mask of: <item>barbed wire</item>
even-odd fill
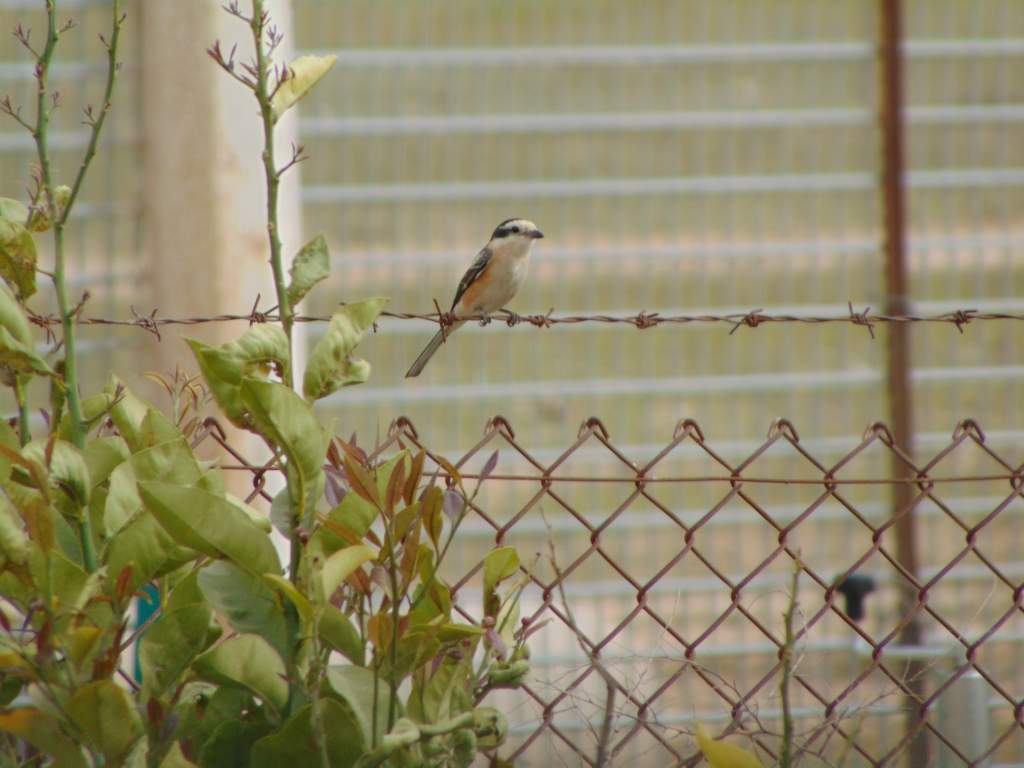
[[[459,321],[496,322],[512,327],[526,325],[542,328],[590,323],[632,326],[640,330],[666,325],[705,324],[725,324],[731,326],[730,336],[742,327],[756,328],[768,323],[825,324],[848,324],[865,327],[873,340],[875,326],[881,324],[920,323],[954,325],[962,334],[966,325],[976,321],[1024,321],[1024,313],[1000,312],[980,312],[974,309],[957,309],[935,314],[874,314],[869,306],[858,312],[850,302],[846,312],[832,315],[805,315],[765,312],[762,307],[745,312],[720,314],[672,315],[644,311],[634,314],[555,315],[554,307],[544,314],[521,314],[505,311],[489,317],[473,316],[458,318],[447,312],[417,313],[384,310],[381,317],[397,320],[427,321],[446,328]],[[233,313],[182,318],[160,316],[157,309],[141,315],[134,307],[130,307],[131,318],[82,317],[80,304],[77,312],[79,325],[96,325],[138,327],[160,338],[160,329],[167,326],[186,326],[228,322],[247,322],[253,324],[280,321],[275,307],[267,311],[258,310],[259,298],[248,313]],[[60,317],[52,313],[45,315],[29,311],[29,318],[32,323],[47,330],[61,323]],[[325,323],[331,321],[329,316],[297,315],[294,321],[304,323]]]

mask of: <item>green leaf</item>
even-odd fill
[[[255,511],[248,507],[245,503],[230,494],[226,493],[224,478],[224,473],[219,466],[211,466],[202,473],[196,481],[196,485],[200,488],[216,495],[223,495],[234,503],[237,500],[247,514]],[[261,514],[257,513],[258,519],[266,521],[266,516]],[[266,530],[270,532],[269,521],[266,526]],[[206,465],[200,464],[201,469]]]
[[[269,513],[269,518],[274,528],[286,538],[290,538],[295,528],[295,507],[292,501],[290,489],[286,486],[276,493],[272,500]]]
[[[484,559],[484,587],[485,595],[493,593],[499,583],[515,574],[519,567],[519,559],[516,550],[512,547],[499,547],[488,552]]]
[[[76,605],[87,588],[92,588],[88,574],[78,565],[57,551],[52,551],[49,556],[49,562],[40,550],[36,549],[30,555],[29,566],[33,581],[37,585],[45,584],[48,575],[55,604],[60,610]]]
[[[10,332],[11,336],[19,342],[27,346],[32,345],[33,341],[28,321],[21,306],[8,286],[0,283],[0,324]]]
[[[280,713],[288,702],[289,693],[285,665],[277,651],[262,637],[252,634],[239,634],[224,641],[195,659],[192,667],[202,677],[212,682],[239,686],[250,691]]]
[[[181,749],[180,742],[176,741],[172,743],[170,749],[160,764],[160,768],[196,768],[195,764],[186,758]]]
[[[194,755],[200,752],[203,746],[222,723],[250,718],[269,723],[272,712],[269,707],[260,707],[249,692],[242,688],[227,686],[216,686],[208,682],[196,680],[185,685],[174,713],[178,718],[178,726],[174,735],[190,747],[189,753]]]
[[[323,235],[319,234],[312,240],[303,246],[295,257],[289,271],[291,281],[287,291],[289,302],[293,310],[315,285],[329,276],[330,268],[329,255],[327,245]]]
[[[352,357],[352,353],[389,300],[382,298],[375,298],[347,305],[334,314],[324,335],[315,346],[308,361],[303,381],[303,393],[308,400],[316,400],[327,396],[344,386],[363,383],[369,378],[370,366],[366,361]]]
[[[261,739],[253,745],[251,752],[251,768],[279,768],[283,766],[322,766],[313,725],[313,703],[302,708],[291,717],[280,731]],[[324,726],[325,747],[331,768],[351,768],[369,747],[369,736],[360,730],[358,721],[351,709],[345,702],[331,699],[321,699],[316,703],[320,708],[320,719]]]
[[[0,445],[8,448],[14,451],[20,451],[20,446],[19,435],[9,423],[5,420],[0,420]],[[0,456],[4,461],[9,461],[4,457]]]
[[[182,434],[175,423],[163,413],[153,408],[149,408],[140,426],[141,436],[146,445],[155,445],[183,438]]]
[[[333,54],[328,55],[310,55],[300,56],[288,65],[285,79],[280,84],[273,96],[271,104],[275,120],[279,119],[286,111],[306,95],[315,85],[333,66],[337,57]]]
[[[103,528],[106,536],[113,536],[135,518],[143,510],[143,504],[137,489],[137,482],[134,470],[130,462],[125,462],[119,466],[111,473],[107,496],[104,506],[103,520]]]
[[[160,442],[138,451],[131,456],[130,462],[137,480],[150,481],[157,480],[180,485],[192,485],[198,482],[202,472],[198,462],[184,437],[178,435],[170,440]],[[145,424],[149,421],[147,416],[140,434],[146,435]]]
[[[330,437],[321,426],[310,405],[289,388],[281,384],[247,379],[240,385],[241,398],[256,430],[285,453],[288,484],[296,514],[302,524],[311,527],[317,501],[322,494],[324,484],[323,465]]]
[[[171,686],[181,682],[184,674],[195,657],[208,647],[208,629],[213,613],[210,605],[204,602],[190,604],[165,613],[144,634],[139,649],[144,688],[150,696],[160,696]]]
[[[99,424],[104,416],[109,412],[114,403],[114,396],[108,392],[102,392],[86,398],[81,402],[82,419],[87,432]],[[62,411],[65,394],[59,382],[55,380],[51,387],[51,408],[55,414]],[[71,419],[69,413],[64,412],[60,419],[58,433],[61,440],[71,441]]]
[[[475,625],[460,623],[449,623],[440,626],[438,632],[438,638],[444,643],[460,642],[477,638],[484,634],[484,629]]]
[[[55,760],[54,764],[60,768],[84,768],[88,765],[79,746],[67,735],[56,718],[39,710],[31,708],[18,708],[0,712],[0,731],[4,731],[24,740],[43,753],[52,756]]]
[[[93,488],[107,479],[113,471],[117,467],[131,456],[130,450],[124,440],[119,436],[112,435],[90,439],[84,448],[82,453]]]
[[[268,534],[272,532],[271,522],[266,515],[255,509],[244,501],[230,493],[223,493],[224,498],[237,509],[242,512],[262,531]],[[209,472],[200,478],[198,486],[206,490],[210,490],[208,487],[204,486],[203,481],[215,476],[213,472]],[[219,491],[214,495],[220,495]]]
[[[258,634],[267,639],[286,659],[289,655],[288,628],[283,606],[274,590],[263,579],[225,561],[217,561],[204,566],[198,575],[198,584],[204,595],[217,612],[225,617],[237,632]]]
[[[355,493],[348,493],[342,500],[339,505],[330,511],[327,516],[329,520],[343,526],[360,539],[364,537],[378,516],[378,511],[372,504]]]
[[[29,214],[28,208],[18,200],[5,197],[0,197],[0,218],[24,224],[28,220]]]
[[[276,550],[267,533],[259,528],[252,520],[226,499],[196,488],[154,481],[138,483],[140,494],[147,508],[174,539],[180,544],[216,558],[224,557],[258,575],[268,572],[279,572],[281,567]]]
[[[152,515],[138,515],[108,542],[105,559],[107,566],[107,578],[113,584],[125,568],[131,567],[131,577],[127,585],[133,591],[152,578],[171,571],[195,558],[198,554],[195,550],[179,546]]]
[[[250,768],[250,752],[254,743],[267,734],[271,727],[267,722],[250,722],[239,720],[230,720],[220,724],[213,732],[208,741],[204,744],[199,756],[199,768]]]
[[[51,447],[47,440],[37,440],[30,443],[23,449],[22,454],[25,458],[35,462],[41,467],[46,467],[46,452],[50,451],[48,472],[50,485],[61,492],[56,496],[62,512],[77,517],[88,502],[92,485],[86,464],[80,451],[70,443],[62,440],[54,440]]]
[[[35,344],[25,315],[7,284],[0,283],[0,364],[13,371],[28,373],[53,374],[52,368],[35,352]]]
[[[365,666],[365,651],[362,639],[349,618],[333,605],[328,603],[323,606],[319,622],[319,634],[321,639],[356,665]]]
[[[0,557],[0,571],[7,562],[22,566],[27,561],[31,548],[31,543],[25,530],[21,519],[16,510],[4,494],[0,494]]]
[[[141,720],[128,693],[110,680],[101,680],[79,688],[68,704],[68,713],[80,730],[86,744],[112,761],[126,754],[143,732]]]
[[[243,379],[250,378],[266,380],[272,367],[285,379],[290,364],[287,337],[279,326],[271,324],[259,324],[251,327],[238,339],[215,348],[193,339],[186,339],[196,358],[206,383],[219,406],[232,423],[243,428],[251,428],[251,423],[241,399],[240,390]]]
[[[373,719],[375,713],[377,722],[376,734],[387,733],[390,696],[387,685],[377,684],[376,711],[374,707],[374,672],[366,667],[333,665],[328,668],[327,677],[328,686],[332,694],[347,703],[357,718],[362,733],[368,736],[373,733]],[[399,716],[403,714],[400,701],[397,708]]]
[[[133,394],[116,375],[111,374],[105,388],[105,393],[113,398],[113,404],[109,406],[111,418],[120,434],[134,453],[147,447],[142,435],[141,427],[150,406]]]
[[[313,621],[313,607],[307,598],[301,593],[298,590],[293,583],[279,574],[264,574],[263,577],[267,584],[276,589],[286,596],[295,607],[303,621],[308,622]]]
[[[36,275],[37,253],[35,243],[31,233],[24,225],[24,219],[17,221],[0,217],[0,274],[7,283],[18,291],[23,300],[32,296],[36,291]]]
[[[425,685],[421,685],[418,679],[409,698],[409,715],[420,722],[433,723],[444,720],[457,713],[452,711],[452,693],[456,687],[466,687],[472,672],[470,659],[457,660],[446,656]],[[424,678],[429,671],[429,667],[425,667],[421,673]]]
[[[354,545],[340,550],[331,555],[323,564],[321,575],[324,600],[329,600],[337,588],[358,568],[364,563],[376,557],[378,553],[372,548],[365,545]]]
[[[207,602],[198,582],[199,569],[192,569],[175,583],[163,607],[166,612],[190,605]]]

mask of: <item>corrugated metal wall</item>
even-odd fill
[[[586,0],[490,3],[295,0],[298,46],[340,55],[335,73],[303,106],[300,131],[313,160],[303,167],[305,230],[327,233],[337,271],[315,309],[328,313],[334,301],[388,294],[397,310],[423,312],[447,303],[462,272],[497,221],[513,215],[535,219],[548,236],[536,249],[530,281],[512,305],[519,312],[717,314],[755,310],[811,315],[885,306],[877,114],[876,4],[858,0],[655,0],[640,4]],[[585,417],[598,415],[623,453],[643,463],[664,445],[680,417],[696,417],[717,452],[736,463],[751,453],[777,415],[793,419],[810,451],[827,464],[854,446],[865,427],[889,414],[883,371],[886,332],[855,327],[775,325],[739,329],[694,325],[644,330],[595,324],[552,328],[465,327],[414,382],[401,377],[435,326],[386,320],[364,351],[375,367],[371,385],[333,397],[324,414],[371,443],[399,413],[411,417],[426,445],[452,456],[476,441],[487,418],[501,412],[538,459],[551,462],[572,440]],[[914,311],[1024,309],[1024,47],[1024,7],[1013,0],[911,0],[905,4],[909,273]],[[921,457],[934,455],[960,418],[973,417],[986,427],[989,443],[1019,462],[1024,415],[1012,405],[1024,396],[1024,343],[1016,323],[976,323],[964,328],[919,325],[912,328],[916,441]],[[641,499],[602,534],[602,546],[642,582],[681,547],[679,528]],[[740,580],[774,544],[774,533],[736,502],[700,531],[702,551]],[[592,636],[602,637],[635,605],[635,592],[597,555],[575,571],[569,585],[574,609]],[[865,528],[831,502],[793,540],[813,567],[840,572],[870,545]],[[668,575],[662,605],[684,637],[697,636],[728,602],[722,585],[689,561]],[[988,572],[965,560],[932,597],[971,628],[1002,611]],[[617,659],[616,673],[644,691],[674,667],[652,660],[675,652],[654,627],[637,629],[605,650]],[[775,652],[750,625],[738,620],[719,638],[715,667],[741,690],[755,681]],[[545,554],[550,540],[564,566],[590,544],[582,527],[551,502],[509,541]],[[929,573],[949,561],[963,535],[931,502],[919,508],[921,565]],[[566,634],[538,636],[537,675],[554,697],[585,661]],[[662,697],[658,715],[669,726],[717,716],[697,685]],[[657,500],[693,523],[720,499],[720,488],[659,487]],[[774,621],[784,608],[788,566],[781,561],[753,585],[755,610]],[[941,496],[967,519],[979,519],[1003,499],[1004,490],[994,486],[948,489]],[[600,709],[600,691],[592,688],[562,702],[559,723],[584,739]],[[597,524],[624,500],[604,487],[562,487],[568,502]],[[776,514],[791,520],[813,500],[813,490],[771,487],[753,493]],[[865,727],[872,745],[892,744],[900,735],[899,704],[881,700]],[[585,447],[560,471],[578,475],[619,474],[617,460],[600,447]],[[859,662],[847,652],[812,659],[814,679],[839,687]],[[480,503],[506,520],[534,491],[495,483]],[[791,452],[773,449],[756,464],[761,475],[802,476],[809,467]],[[890,513],[887,488],[851,489],[857,508],[878,522]],[[895,586],[877,595],[870,631],[882,631],[898,619]],[[851,649],[851,633],[834,624],[810,641],[809,653]],[[699,453],[683,449],[659,466],[661,473],[701,473]],[[866,477],[887,475],[885,456],[869,452],[847,470]],[[984,469],[984,459],[965,450],[950,458],[946,472]],[[470,527],[452,574],[479,558]],[[531,748],[538,765],[558,751],[558,740],[542,739]],[[540,705],[520,703],[521,734],[540,718]],[[876,557],[864,567],[884,581],[889,565]],[[928,642],[947,643],[943,628],[927,623]],[[524,466],[507,450],[500,466],[513,472]],[[1012,652],[992,661],[1012,677]],[[1020,519],[1016,503],[998,528]],[[999,756],[1024,754],[1018,739]],[[645,758],[663,765],[657,748]],[[481,525],[481,545],[494,535]]]
[[[124,62],[115,97],[115,105],[105,124],[101,146],[72,215],[67,237],[68,282],[70,299],[77,303],[88,291],[84,314],[107,317],[125,317],[130,303],[142,308],[138,287],[143,265],[140,255],[142,232],[140,189],[142,185],[139,74],[139,37],[131,15],[128,30],[122,39],[120,60]],[[90,135],[81,111],[87,104],[100,105],[106,73],[106,52],[96,37],[110,28],[108,0],[66,0],[58,5],[62,19],[74,20],[75,27],[62,36],[51,75],[52,87],[60,93],[59,108],[52,113],[50,136],[54,174],[60,183],[72,183]],[[32,30],[32,42],[42,40],[46,25],[45,6],[35,0],[1,0],[0,5],[0,95],[9,95],[13,104],[22,106],[25,119],[35,120],[35,78],[30,57],[11,34],[17,24]],[[83,391],[90,393],[101,387],[112,369],[122,370],[137,359],[139,347],[145,341],[139,333],[84,326],[80,334]],[[25,200],[37,160],[33,138],[7,115],[0,116],[0,195]],[[37,275],[39,293],[29,304],[41,315],[56,311],[56,300],[48,276]],[[52,239],[49,233],[36,237],[40,269],[53,270]],[[45,402],[45,382],[38,382],[40,402]],[[130,15],[135,13],[135,4],[123,3]]]
[[[829,2],[561,2],[336,3],[300,0],[296,4],[298,45],[340,54],[338,69],[304,107],[301,132],[314,160],[303,168],[306,230],[328,234],[337,267],[330,300],[384,293],[400,310],[425,311],[447,303],[463,270],[498,221],[514,214],[534,218],[549,236],[536,251],[531,280],[513,306],[521,312],[724,312],[756,309],[812,314],[884,305],[875,116],[874,5],[860,0]],[[695,415],[712,435],[739,442],[764,432],[770,416],[786,414],[812,425],[815,437],[854,434],[885,413],[881,345],[859,328],[764,327],[731,335],[718,326],[645,331],[589,325],[555,330],[468,328],[437,356],[423,378],[407,383],[400,376],[434,329],[425,323],[390,323],[368,351],[376,367],[374,385],[336,398],[342,420],[371,434],[399,412],[409,415],[434,444],[464,445],[496,411],[529,426],[538,443],[563,440],[587,414],[600,414],[618,440],[636,444],[682,415]],[[1021,204],[1024,199],[1024,93],[1015,72],[1024,60],[1024,13],[1012,2],[908,2],[908,133],[913,306],[924,313],[952,308],[1020,308]],[[913,329],[919,431],[944,433],[965,412],[1000,430],[1022,430],[1024,417],[997,409],[1023,392],[1016,328],[992,323],[960,338],[953,327]]]

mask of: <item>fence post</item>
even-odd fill
[[[902,0],[879,0],[880,24],[879,35],[880,81],[878,106],[882,147],[882,184],[886,290],[886,314],[905,315],[909,309],[909,290],[905,259],[906,230],[903,137],[904,121]],[[887,381],[891,430],[896,446],[908,456],[913,456],[913,404],[910,383],[910,325],[905,323],[892,323],[887,328]],[[911,660],[906,669],[907,732],[916,734],[909,745],[910,768],[924,768],[928,763],[928,743],[922,721],[921,703],[925,698],[925,668],[921,660]],[[898,561],[907,572],[916,578],[918,569],[913,485],[893,484],[892,514],[898,517],[895,528]],[[923,640],[916,615],[900,632],[899,642],[907,646],[919,646]],[[918,596],[910,583],[901,582],[901,615],[914,611]],[[893,477],[906,476],[906,468],[894,452],[892,459]]]
[[[965,673],[948,688],[938,700],[939,727],[944,737],[950,741],[960,753],[969,759],[973,759],[986,752],[991,746],[991,726],[988,708],[989,686],[979,673],[972,669]],[[963,765],[963,760],[948,746],[943,744],[939,747],[938,768],[957,768]],[[990,757],[974,765],[978,768],[989,768],[994,760]]]

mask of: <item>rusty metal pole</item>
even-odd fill
[[[908,314],[909,290],[905,258],[906,230],[903,135],[904,121],[902,0],[879,0],[879,44],[880,66],[879,113],[882,144],[882,186],[886,267],[886,312],[892,315]],[[887,381],[889,401],[889,421],[896,446],[909,457],[913,455],[913,403],[910,382],[911,356],[909,323],[893,323],[887,330]],[[908,484],[893,484],[892,515],[899,516],[895,527],[898,561],[915,579],[918,573],[916,518],[913,507],[914,487]],[[905,699],[907,710],[906,730],[917,734],[909,744],[909,765],[913,768],[924,768],[928,763],[928,741],[922,728],[920,706],[925,697],[924,663],[913,659],[906,668],[908,694]],[[919,646],[922,638],[916,615],[902,630],[899,641],[906,646]],[[911,612],[917,604],[916,589],[905,583],[901,601],[901,613]],[[894,453],[891,470],[894,476],[906,476],[907,469]]]

